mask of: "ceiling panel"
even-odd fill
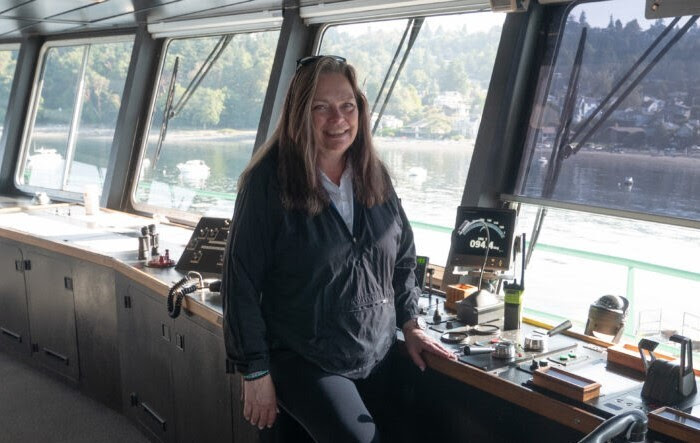
[[[196,2],[188,1],[149,12],[147,19],[149,23],[164,21],[187,20],[198,18],[226,15],[233,13],[239,13],[254,12],[271,9],[281,9],[283,2],[282,0],[208,0]]]
[[[184,0],[111,0],[103,3],[96,4],[88,8],[83,8],[70,11],[55,16],[56,19],[79,21],[95,24],[104,21],[117,18],[116,22],[124,22],[133,25],[136,23],[137,14],[144,13],[150,11],[165,9],[172,7],[171,5],[184,2]],[[202,3],[190,0],[191,4]]]
[[[34,1],[36,0],[0,0],[0,14],[3,14],[13,9]]]
[[[154,23],[168,21],[188,20],[192,19],[281,8],[284,0],[0,0],[0,38],[6,39],[39,34],[58,34],[77,31],[121,27],[132,27],[140,23]]]
[[[5,19],[0,16],[0,38],[12,38],[20,36],[20,30],[28,27],[38,22],[34,21],[24,20],[9,19]]]
[[[6,17],[36,19],[44,19],[70,11],[84,9],[89,9],[101,3],[109,3],[115,0],[36,0],[23,3],[18,6],[3,12],[2,16]]]
[[[49,22],[43,21],[45,22],[37,22],[31,26],[21,30],[23,35],[34,35],[38,34],[45,35],[57,34],[70,32],[74,32],[86,29],[86,25],[73,23],[63,23]]]

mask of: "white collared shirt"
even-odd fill
[[[339,186],[329,179],[326,174],[320,171],[323,188],[327,191],[332,202],[346,224],[350,232],[353,233],[353,221],[354,211],[353,204],[354,196],[352,182],[352,167],[347,163],[345,169],[341,177]]]

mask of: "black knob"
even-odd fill
[[[441,316],[439,310],[439,302],[436,302],[436,305],[433,317],[433,323],[435,323],[436,324],[441,322]]]

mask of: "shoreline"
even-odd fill
[[[606,156],[612,160],[647,160],[651,158],[662,162],[673,163],[692,161],[696,161],[700,162],[700,152],[696,153],[671,155],[666,155],[662,153],[650,151],[636,152],[627,151],[622,153],[618,152],[582,150],[564,161],[564,165],[569,159],[582,158],[599,159]],[[538,150],[533,154],[533,158],[545,157],[549,162],[549,154],[552,152],[548,150]]]
[[[389,137],[375,136],[373,142],[378,149],[400,147],[406,150],[456,150],[473,151],[475,139],[449,140],[416,139],[401,137]],[[686,154],[678,154],[668,155],[661,151],[636,151],[614,152],[598,150],[581,150],[571,158],[599,158],[607,155],[611,159],[645,160],[651,158],[661,162],[672,163],[691,161],[700,161],[700,151]],[[166,139],[171,142],[190,141],[224,141],[228,140],[238,142],[245,140],[255,140],[257,130],[220,129],[206,130],[169,130]],[[67,129],[53,127],[35,130],[34,139],[37,135],[42,139],[56,139],[65,138]],[[80,131],[82,135],[94,140],[101,140],[113,138],[113,131],[101,129],[84,129]],[[533,152],[533,158],[545,157],[548,161],[552,150],[548,149],[538,149]],[[153,134],[148,137],[148,143],[157,141],[157,134]]]

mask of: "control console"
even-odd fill
[[[204,278],[211,278],[220,277],[223,272],[223,264],[228,235],[231,223],[229,219],[209,217],[202,217],[193,232],[191,237],[176,266],[176,270],[182,272],[195,271],[200,273]]]

